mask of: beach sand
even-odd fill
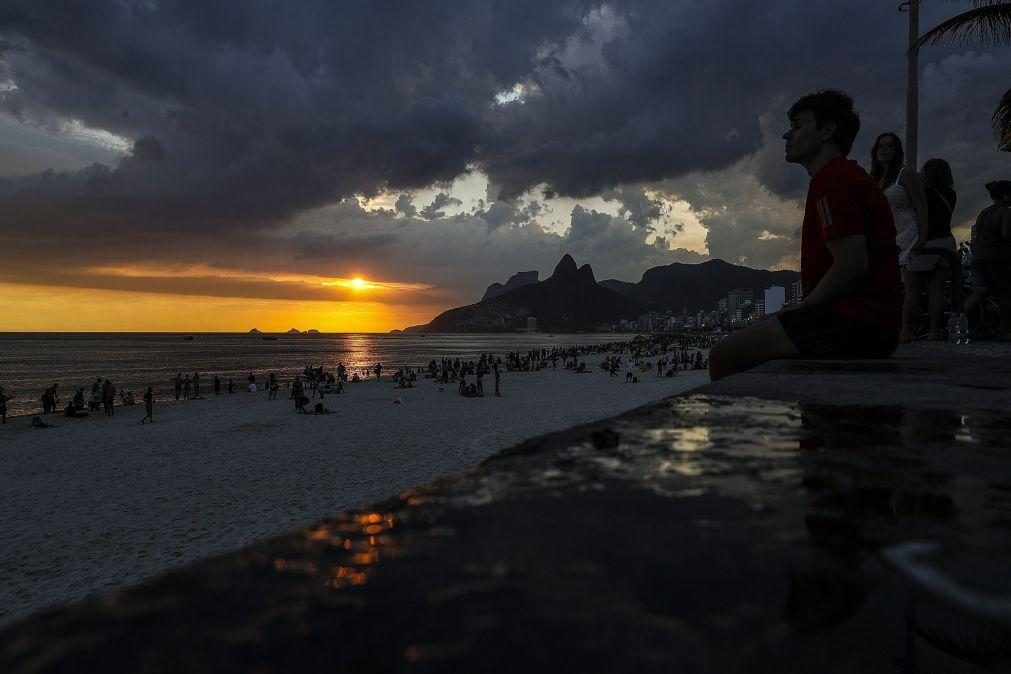
[[[348,385],[346,393],[325,398],[334,415],[296,415],[285,388],[273,402],[264,393],[240,392],[197,400],[156,404],[154,424],[139,425],[144,406],[117,407],[114,418],[99,413],[78,421],[53,414],[44,418],[56,428],[31,429],[27,417],[10,418],[0,433],[0,625],[47,607],[128,586],[165,570],[250,543],[398,493],[467,468],[527,438],[616,414],[708,382],[707,371],[680,372],[677,377],[657,379],[652,372],[642,373],[638,384],[625,384],[623,373],[613,378],[595,368],[589,375],[556,370],[502,374],[503,398],[493,398],[494,376],[485,376],[486,398],[466,398],[456,395],[456,384],[448,384],[442,393],[431,379],[421,379],[415,389],[398,390],[391,379]],[[592,356],[586,363],[596,365],[604,356]]]

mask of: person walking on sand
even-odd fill
[[[493,368],[495,388],[495,397],[501,397],[500,386],[501,373],[497,363],[496,363]]]
[[[219,395],[221,391],[221,380],[219,376],[215,374],[213,381],[213,385],[214,395]]]
[[[633,362],[630,357],[625,363],[626,377],[626,383],[632,382],[634,374],[634,366]]]
[[[183,382],[183,378],[181,373],[177,373],[177,374],[173,381],[174,387],[175,400],[179,400],[182,392]]]
[[[105,389],[103,402],[106,416],[114,416],[114,410],[116,390],[115,386],[108,380],[106,380],[107,387]]]
[[[153,406],[154,396],[152,387],[149,386],[143,396],[143,400],[145,405],[146,416],[139,422],[143,425],[147,421],[153,422]]]
[[[708,358],[710,377],[715,381],[774,359],[806,357],[827,358],[886,358],[894,352],[898,342],[903,294],[899,273],[899,255],[891,206],[872,177],[854,161],[846,159],[861,125],[851,98],[839,90],[824,90],[801,97],[788,111],[790,129],[784,134],[786,162],[799,164],[811,175],[802,227],[801,275],[804,297],[801,303],[741,330],[713,345]]]
[[[199,372],[195,372],[193,377],[194,398],[200,398],[200,382],[201,378]]]
[[[374,368],[374,372],[376,377],[376,381],[379,382],[381,379],[381,373],[383,368],[380,362],[377,362]]]
[[[191,389],[192,385],[191,380],[189,375],[186,375],[183,384],[183,397],[185,400],[189,400],[191,395]]]

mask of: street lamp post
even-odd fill
[[[905,156],[906,164],[916,170],[917,164],[918,118],[918,50],[915,45],[919,37],[919,7],[921,0],[907,0],[898,6],[899,11],[908,13],[907,89],[906,110],[906,127]]]

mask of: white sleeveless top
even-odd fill
[[[897,233],[896,242],[900,250],[899,257],[900,267],[908,264],[910,260],[910,251],[915,244],[919,235],[918,228],[917,214],[913,207],[912,202],[906,189],[899,181],[905,167],[900,171],[895,183],[884,190],[884,194],[890,204]]]

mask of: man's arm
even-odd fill
[[[833,258],[832,265],[813,291],[803,299],[798,308],[810,307],[823,304],[840,298],[856,290],[869,273],[869,262],[865,235],[848,235],[826,241],[825,244]]]

